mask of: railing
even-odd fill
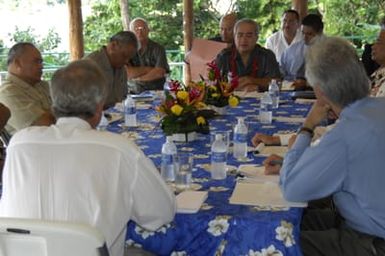
[[[50,80],[54,72],[59,68],[69,63],[69,53],[59,53],[54,52],[50,53],[41,53],[44,60],[43,77],[44,80]],[[184,52],[180,50],[167,50],[166,53],[168,61],[170,68],[171,78],[183,81],[184,75],[184,64],[183,60],[184,56]],[[0,86],[2,82],[6,77],[7,71],[3,70],[0,73]],[[8,57],[5,55],[0,55],[0,59],[4,60]]]

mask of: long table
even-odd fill
[[[298,255],[302,255],[299,245],[300,222],[302,214],[302,208],[265,207],[237,205],[229,204],[229,199],[236,183],[235,173],[230,172],[225,180],[211,180],[209,172],[203,166],[210,163],[210,135],[200,134],[195,142],[177,143],[178,151],[183,152],[190,152],[194,154],[193,188],[208,191],[208,197],[197,214],[176,214],[174,221],[154,232],[145,230],[133,222],[129,222],[126,238],[128,245],[141,247],[158,255]],[[165,140],[165,136],[159,126],[159,116],[154,108],[158,101],[138,105],[138,113],[139,127],[128,129],[116,122],[109,125],[107,129],[113,132],[117,132],[133,139],[149,158],[153,160],[156,166],[160,166],[161,156],[161,147]],[[244,98],[238,107],[228,109],[226,114],[210,120],[210,130],[233,130],[237,116],[244,116],[249,129],[248,137],[249,145],[252,137],[257,131],[267,134],[293,132],[299,127],[301,123],[283,122],[273,120],[272,124],[265,125],[258,122],[258,114],[259,100],[255,98]],[[310,109],[311,104],[299,104],[292,101],[287,93],[281,95],[281,103],[279,108],[274,111],[274,116],[291,117],[304,117]],[[260,156],[249,153],[247,161],[238,161],[229,154],[226,164],[237,167],[241,164],[261,164],[265,157]]]

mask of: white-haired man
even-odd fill
[[[301,229],[301,246],[304,255],[385,255],[385,203],[383,199],[385,174],[383,167],[385,163],[383,155],[385,151],[385,116],[382,112],[385,108],[385,98],[381,97],[376,98],[368,97],[369,91],[369,85],[366,73],[354,49],[346,40],[332,37],[323,40],[308,50],[306,58],[306,76],[316,95],[317,100],[298,133],[294,144],[285,157],[280,174],[280,183],[285,199],[292,201],[308,201],[332,196],[336,209],[307,209],[303,218]],[[311,139],[315,127],[326,117],[329,109],[338,115],[339,121],[332,130],[325,134],[318,145],[310,147]]]
[[[166,73],[169,73],[169,66],[167,62],[166,53],[164,47],[149,38],[149,34],[150,30],[147,21],[142,18],[136,18],[130,22],[130,29],[136,36],[139,42],[139,49],[136,55],[126,67],[129,85],[131,90],[137,93],[147,90],[162,90],[165,80]]]

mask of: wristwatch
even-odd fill
[[[298,129],[297,134],[299,134],[303,132],[305,132],[309,134],[311,138],[314,136],[314,132],[313,129],[306,127],[303,126]]]

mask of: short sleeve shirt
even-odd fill
[[[143,52],[138,51],[134,58],[131,61],[131,65],[136,67],[145,66],[153,67],[157,67],[165,69],[168,74],[169,70],[169,66],[167,61],[166,52],[163,46],[149,39],[147,46]],[[153,81],[145,82],[135,82],[129,80],[129,85],[136,87],[137,91],[150,90],[159,90],[163,89],[164,81],[165,83],[165,78],[161,78]]]
[[[15,75],[8,73],[7,78],[0,88],[0,102],[2,103],[10,109],[11,115],[10,119],[9,119],[5,128],[10,134],[14,134],[17,131],[29,126],[39,117],[44,113],[51,110],[51,105],[52,103],[49,91],[49,84],[45,81],[41,81],[33,85],[27,83]]]
[[[281,76],[278,63],[277,62],[274,54],[272,51],[262,47],[257,44],[250,55],[248,63],[246,66],[243,63],[240,55],[234,47],[224,49],[217,55],[216,62],[222,74],[223,75],[227,75],[230,71],[234,74],[240,77],[245,76],[250,76],[258,78],[280,78]]]

